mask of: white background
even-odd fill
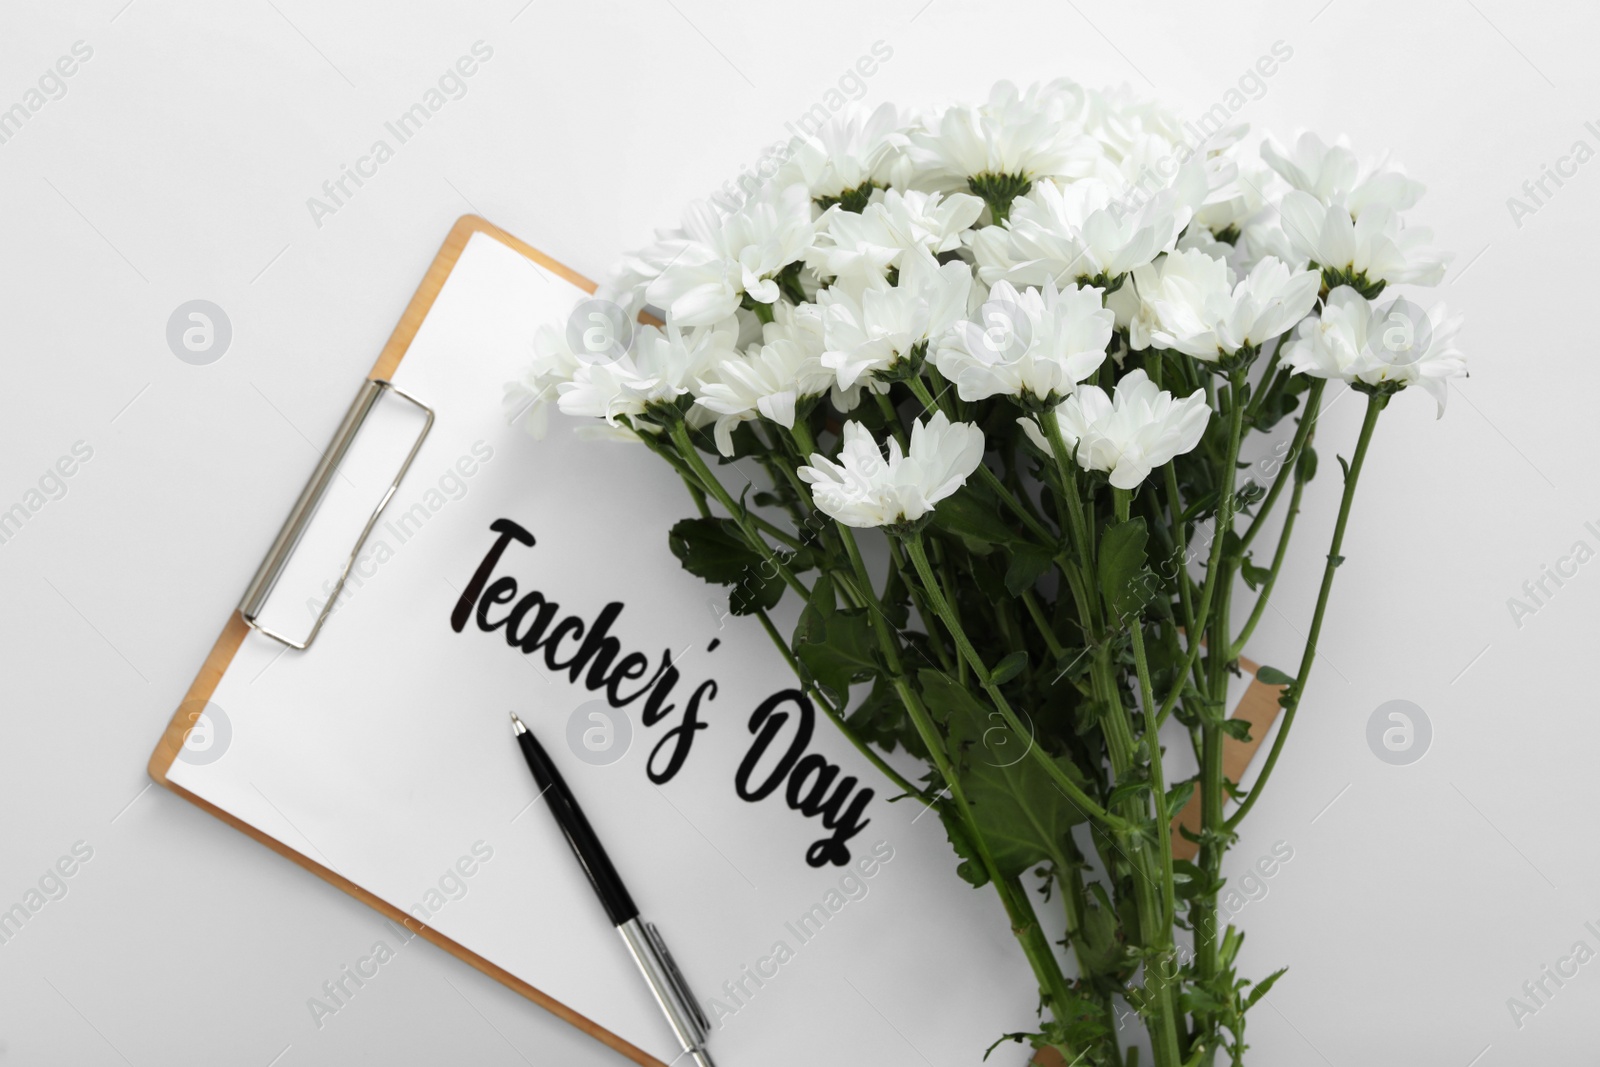
[[[454,217],[475,210],[591,277],[755,157],[880,39],[894,49],[864,97],[916,105],[981,94],[993,80],[1068,76],[1159,94],[1197,117],[1280,39],[1295,52],[1238,117],[1261,129],[1348,132],[1369,156],[1390,150],[1431,188],[1418,214],[1459,257],[1439,293],[1469,315],[1463,338],[1474,368],[1439,423],[1422,395],[1400,397],[1381,420],[1351,527],[1316,678],[1274,785],[1246,824],[1233,872],[1285,841],[1295,853],[1238,918],[1251,932],[1240,966],[1250,976],[1293,965],[1249,1028],[1255,1064],[1579,1064],[1595,1054],[1600,962],[1590,962],[1518,1030],[1505,1002],[1600,923],[1591,789],[1599,733],[1590,683],[1600,622],[1600,562],[1585,566],[1518,628],[1506,600],[1600,524],[1594,354],[1588,332],[1599,163],[1590,163],[1517,226],[1505,201],[1580,138],[1599,149],[1595,16],[1580,6],[1483,0],[1397,5],[1344,0],[1222,5],[733,4],[645,0],[634,5],[501,2],[424,5],[112,0],[75,6],[9,5],[0,17],[0,109],[12,105],[80,39],[94,55],[0,152],[0,511],[19,501],[80,440],[94,455],[0,550],[0,907],[8,907],[80,839],[95,855],[0,954],[0,1063],[301,1065],[355,1062],[603,1065],[620,1060],[551,1017],[428,946],[412,947],[319,1032],[304,1002],[380,936],[375,914],[178,799],[146,786],[145,758]],[[1312,485],[1291,567],[1250,653],[1292,670],[1337,492],[1336,445],[1348,450],[1361,406],[1347,395],[1321,423],[1322,476]],[[333,215],[314,222],[306,201],[350,165],[477,40],[495,50],[467,86]],[[1366,746],[1367,717],[1389,699],[1414,700],[1433,722],[1432,750],[1409,768],[1382,764]],[[209,367],[180,363],[165,343],[168,315],[195,297],[223,306],[235,333],[227,354]]]

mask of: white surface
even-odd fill
[[[319,1031],[305,1002],[384,933],[373,913],[183,802],[146,787],[144,759],[337,421],[455,216],[473,208],[590,276],[748,162],[880,38],[895,54],[867,84],[866,99],[918,104],[1056,74],[1155,89],[1199,115],[1279,38],[1296,52],[1238,116],[1266,129],[1349,132],[1369,154],[1390,149],[1431,186],[1420,215],[1460,257],[1441,294],[1466,310],[1474,371],[1439,424],[1422,397],[1401,397],[1384,417],[1364,476],[1315,681],[1273,790],[1247,822],[1232,875],[1284,840],[1295,852],[1242,913],[1247,974],[1293,965],[1249,1029],[1257,1064],[1576,1064],[1592,1053],[1600,974],[1590,962],[1517,1030],[1505,1001],[1570,950],[1600,910],[1589,783],[1600,736],[1587,677],[1600,627],[1600,588],[1589,564],[1518,630],[1505,602],[1600,520],[1594,399],[1600,379],[1582,318],[1592,303],[1599,164],[1590,162],[1517,228],[1504,203],[1596,120],[1595,13],[1575,3],[1309,1],[1212,5],[817,4],[808,9],[699,3],[333,5],[110,0],[83,6],[9,6],[0,17],[0,102],[8,106],[79,39],[94,55],[0,152],[0,307],[6,387],[0,399],[0,508],[18,501],[80,440],[93,455],[0,551],[0,643],[7,739],[0,753],[0,902],[16,901],[80,839],[94,854],[0,954],[0,1041],[15,1064],[333,1064],[351,1062],[607,1065],[615,1056],[437,951],[408,947]],[[1350,441],[1360,411],[1346,397],[1322,423],[1323,475],[1310,490],[1295,565],[1250,652],[1263,663],[1292,664],[1334,507],[1333,441]],[[480,38],[495,50],[456,99],[318,229],[305,204]],[[1367,716],[1394,697],[1422,705],[1435,723],[1433,751],[1411,768],[1381,764],[1365,745]],[[167,316],[193,298],[213,299],[232,318],[233,347],[210,367],[180,363],[165,344]],[[937,975],[904,978],[937,997]],[[908,1049],[883,1062],[921,1063]]]
[[[683,506],[683,489],[636,447],[579,438],[564,418],[539,442],[503,420],[499,386],[517,374],[537,326],[561,319],[585,293],[482,233],[471,239],[394,377],[395,385],[433,408],[437,417],[408,477],[366,545],[374,563],[308,651],[291,653],[262,635],[250,634],[212,697],[232,726],[221,758],[173,764],[172,780],[339,873],[667,1063],[681,1051],[543,803],[512,738],[507,708],[515,708],[553,756],[615,860],[647,921],[657,922],[716,1025],[715,1052],[726,1061],[803,1067],[844,1048],[887,1059],[904,1049],[885,1017],[914,1038],[934,1064],[973,1063],[999,1034],[1027,1028],[1034,982],[1015,966],[1004,912],[950,877],[950,850],[941,824],[915,803],[891,804],[874,768],[816,711],[809,741],[799,737],[793,700],[776,705],[787,725],[757,752],[755,709],[796,683],[764,632],[717,617],[718,593],[676,565],[664,531]],[[786,804],[789,776],[765,800],[743,800],[734,787],[744,760],[755,757],[753,784],[767,782],[793,744],[828,761],[825,793],[861,814],[840,822],[846,863],[809,866],[808,848],[836,833]],[[490,633],[479,628],[481,593],[462,632],[452,631],[452,611],[497,537],[489,525],[507,517],[537,540],[505,548],[490,579],[511,578],[534,610],[513,625],[509,603],[492,607]],[[616,690],[631,702],[614,711],[587,685],[551,668],[588,649],[597,614],[612,600],[623,605],[608,631],[618,644],[611,668],[639,653],[647,670],[624,675]],[[595,707],[632,736],[612,735],[604,766],[582,763],[569,746],[571,716],[587,729]],[[951,957],[966,965],[945,975],[945,991],[965,1006],[957,1013],[892,978],[892,967],[933,974]],[[508,642],[535,632],[546,609],[545,637],[574,616],[580,628],[530,656]],[[655,725],[640,720],[658,664],[673,668]],[[468,456],[459,497],[438,494],[430,479]],[[432,902],[425,895],[460,856],[473,856],[460,872]],[[820,902],[826,909],[810,930],[797,925]],[[839,1003],[851,983],[862,999]]]

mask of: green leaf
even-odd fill
[[[850,684],[870,677],[878,670],[869,622],[864,609],[841,609],[824,619],[819,619],[820,627],[815,627],[796,645],[796,655],[818,684],[829,691],[841,704],[847,699]]]
[[[1278,980],[1287,972],[1288,968],[1284,967],[1279,969],[1255,984],[1253,988],[1243,1001],[1243,1010],[1247,1011],[1263,998]]]
[[[1343,473],[1344,480],[1348,482],[1349,476],[1349,463],[1341,456],[1336,455],[1336,458],[1340,466]]]
[[[1270,666],[1262,666],[1257,670],[1256,679],[1268,685],[1292,685],[1295,681],[1294,677],[1287,674],[1281,670]]]
[[[1015,678],[1029,663],[1028,654],[1024,651],[1017,651],[1008,655],[997,664],[991,674],[991,679],[994,685],[1001,685]]]
[[[1173,865],[1175,895],[1178,899],[1187,900],[1205,895],[1205,890],[1211,882],[1204,870],[1190,861],[1174,860]]]
[[[799,574],[809,570],[817,565],[816,553],[806,547],[791,551],[780,547],[775,550],[775,555],[791,573]]]
[[[974,749],[960,776],[976,822],[990,846],[992,856],[1003,877],[1017,876],[1032,866],[1059,858],[1069,829],[1087,819],[1025,748],[1027,740],[1018,741],[1005,724],[996,722],[986,733],[985,743]],[[1065,771],[1073,766],[1063,757],[1053,761]]]
[[[1053,556],[1050,550],[1031,543],[1018,544],[1012,551],[1005,577],[1005,584],[1008,591],[1013,597],[1019,596],[1026,590],[1031,590],[1040,577],[1047,573],[1053,565]]]
[[[819,576],[813,584],[812,593],[808,606],[817,611],[822,618],[831,617],[836,610],[835,586],[831,576],[825,573]]]
[[[676,522],[669,532],[669,548],[689,572],[708,581],[721,584],[735,584],[764,562],[762,556],[747,543],[735,523],[727,519],[693,518]]]
[[[989,883],[989,876],[976,849],[959,817],[943,805],[939,806],[939,815],[953,849],[961,860],[957,868],[957,875],[977,889]]]
[[[768,561],[762,560],[754,567],[746,570],[729,595],[729,609],[732,614],[738,616],[754,614],[758,611],[769,610],[779,602],[785,589],[785,583],[774,565]]]
[[[1077,705],[1074,726],[1077,736],[1086,736],[1099,726],[1110,710],[1110,705],[1103,701],[1090,699],[1084,699]]]
[[[911,728],[899,698],[887,676],[880,674],[875,677],[870,693],[846,716],[846,721],[856,735],[889,751],[894,751],[897,743],[903,744],[914,755],[926,759],[926,753],[915,730]]]
[[[1140,517],[1111,526],[1103,534],[1099,548],[1098,575],[1102,594],[1109,610],[1120,619],[1135,616],[1158,595],[1153,575],[1145,566],[1148,535],[1144,520]]]
[[[973,557],[964,569],[966,574],[986,599],[995,604],[1007,603],[1014,596],[1008,592],[1005,580],[1004,554],[983,546],[981,550],[973,553]]]
[[[1240,718],[1229,718],[1219,724],[1222,731],[1230,737],[1241,742],[1248,742],[1250,738],[1250,724],[1248,720]]]
[[[918,671],[917,680],[923,702],[938,723],[942,725],[955,744],[970,744],[980,739],[986,716],[992,711],[948,674],[929,668]]]
[[[957,771],[979,833],[987,843],[996,868],[1002,877],[1013,877],[1042,862],[1059,862],[1069,829],[1086,818],[1066,796],[1030,750],[1039,742],[1030,737],[1018,737],[1000,716],[943,672],[926,668],[917,674],[925,704],[946,724],[957,758]],[[1083,777],[1069,760],[1058,756],[1053,762],[1081,786]]]
[[[1221,724],[1226,718],[1225,707],[1222,701],[1215,700],[1198,694],[1188,701],[1189,707],[1193,712],[1199,724],[1215,726]]]
[[[1074,680],[1086,674],[1093,663],[1089,648],[1083,647],[1067,646],[1054,664],[1054,673],[1064,680]]]
[[[1197,784],[1197,778],[1191,778],[1175,784],[1167,791],[1166,804],[1169,815],[1175,816],[1187,806],[1193,794]]]
[[[1080,919],[1080,929],[1077,946],[1082,954],[1080,959],[1085,969],[1092,974],[1107,974],[1127,962],[1128,952],[1119,935],[1115,910],[1101,883],[1095,880],[1087,886],[1088,896],[1094,899],[1087,901]]]
[[[1214,513],[1219,495],[1219,490],[1213,488],[1195,497],[1182,513],[1180,517],[1182,522],[1186,524],[1198,522]]]
[[[973,484],[969,484],[941,502],[934,509],[932,522],[935,527],[960,536],[976,551],[982,553],[997,545],[1019,544],[1023,539],[1000,518],[1000,509],[997,501]]]
[[[1136,768],[1129,773],[1128,779],[1115,786],[1107,800],[1108,807],[1117,805],[1125,800],[1151,791],[1151,787],[1148,777],[1148,773],[1141,768]]]
[[[1240,569],[1241,575],[1249,588],[1258,590],[1271,574],[1270,568],[1256,565],[1248,554],[1240,563]]]
[[[1235,494],[1235,513],[1246,513],[1248,508],[1262,500],[1266,494],[1266,489],[1252,479],[1247,481]]]
[[[880,600],[884,617],[891,628],[897,631],[904,631],[909,624],[910,599],[908,587],[903,574],[898,568],[890,567],[887,582]]]
[[[1317,469],[1317,453],[1308,443],[1304,448],[1297,464],[1296,476],[1304,483],[1308,483],[1314,479]]]

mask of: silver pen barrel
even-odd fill
[[[645,979],[681,1046],[697,1067],[715,1067],[704,1047],[711,1028],[702,1008],[694,997],[660,935],[653,925],[644,923],[636,917],[616,927]]]

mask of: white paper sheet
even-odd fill
[[[938,818],[911,801],[887,802],[895,792],[818,713],[807,748],[873,792],[847,866],[809,866],[806,850],[832,831],[788,806],[783,785],[759,802],[738,797],[735,776],[753,745],[752,712],[795,680],[756,622],[725,616],[725,597],[679,567],[667,548],[667,527],[693,512],[679,480],[639,446],[577,439],[559,415],[542,442],[504,424],[499,387],[522,370],[537,325],[561,320],[581,291],[484,234],[474,234],[403,362],[395,383],[436,409],[436,425],[368,546],[349,593],[310,651],[298,654],[252,632],[215,692],[213,718],[226,718],[227,742],[173,764],[170,779],[322,863],[666,1062],[677,1057],[675,1042],[542,804],[512,738],[507,711],[515,709],[545,743],[583,804],[647,919],[656,921],[718,1028],[710,1048],[723,1066],[849,1063],[976,1065],[1000,1033],[1034,1028],[1035,988],[991,890],[964,886]],[[602,766],[580,760],[566,741],[571,713],[601,696],[475,624],[453,631],[451,612],[496,537],[489,525],[504,517],[533,533],[535,546],[512,543],[492,572],[559,605],[553,617],[593,623],[611,601],[624,605],[609,627],[621,650],[648,656],[651,673],[618,689],[625,695],[648,679],[666,654],[680,675],[657,725],[642,724],[643,698],[621,709],[633,737],[622,758]],[[647,774],[649,758],[707,679],[698,729],[677,774],[658,787]],[[763,778],[794,737],[798,711],[791,718],[753,777]],[[1007,1045],[990,1062],[1023,1063],[1025,1051]],[[582,642],[558,643],[561,662]]]

